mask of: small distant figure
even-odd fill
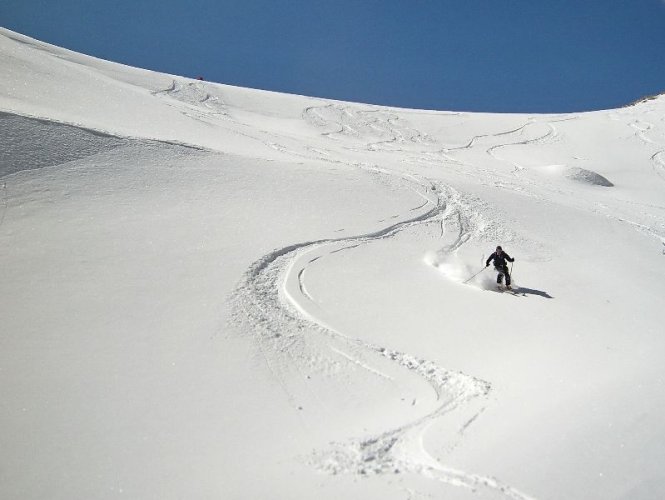
[[[486,262],[486,267],[489,267],[491,261],[493,260],[495,269],[498,273],[497,280],[497,285],[500,289],[502,286],[503,277],[505,276],[506,284],[507,289],[511,290],[511,277],[508,269],[507,262],[514,262],[515,259],[510,257],[508,254],[503,251],[501,246],[497,246],[495,252],[490,255]]]
[[[199,76],[195,79],[199,81],[204,81],[204,78],[202,76]]]

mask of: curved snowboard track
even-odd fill
[[[404,472],[415,473],[450,485],[472,489],[487,488],[507,498],[522,500],[530,497],[492,477],[468,473],[443,466],[426,452],[422,445],[423,434],[432,422],[474,400],[487,397],[491,389],[489,383],[468,375],[444,369],[430,361],[346,336],[312,311],[313,300],[304,287],[304,274],[308,265],[329,254],[350,249],[384,239],[392,238],[405,229],[424,224],[449,222],[460,230],[457,239],[448,249],[453,251],[470,238],[471,218],[467,217],[460,223],[463,207],[459,202],[459,194],[447,187],[439,187],[438,193],[445,194],[429,200],[421,207],[422,213],[374,232],[348,237],[322,239],[293,244],[273,251],[254,262],[247,270],[231,297],[232,321],[243,331],[251,331],[263,358],[293,407],[299,409],[297,393],[303,390],[325,407],[319,396],[307,388],[297,387],[304,378],[302,369],[314,369],[334,374],[339,368],[328,352],[352,351],[360,357],[383,357],[417,374],[432,387],[436,395],[436,405],[430,413],[379,434],[351,440],[345,443],[332,443],[330,449],[315,452],[308,461],[318,470],[332,474],[347,473],[361,475],[392,474]],[[434,191],[432,182],[403,177],[426,193]],[[344,356],[346,360],[362,366],[376,375],[385,376],[358,361]],[[297,370],[300,376],[289,378],[287,372]]]

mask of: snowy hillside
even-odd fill
[[[236,88],[141,70],[87,57],[0,29],[0,399],[0,499],[341,499],[649,499],[665,497],[665,372],[665,97],[621,109],[566,115],[500,115],[394,109]],[[513,257],[514,293],[496,291],[496,272],[483,263],[499,244]]]

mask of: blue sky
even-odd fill
[[[484,0],[402,0],[327,0],[237,0],[120,0],[115,2],[91,0],[1,0],[0,5],[0,26],[83,53],[135,66],[234,85],[361,102],[425,109],[507,112],[560,112],[602,109],[620,106],[646,95],[665,92],[665,0]]]

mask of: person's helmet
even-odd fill
[[[502,251],[502,247],[501,246],[497,246],[496,249],[496,251]]]

